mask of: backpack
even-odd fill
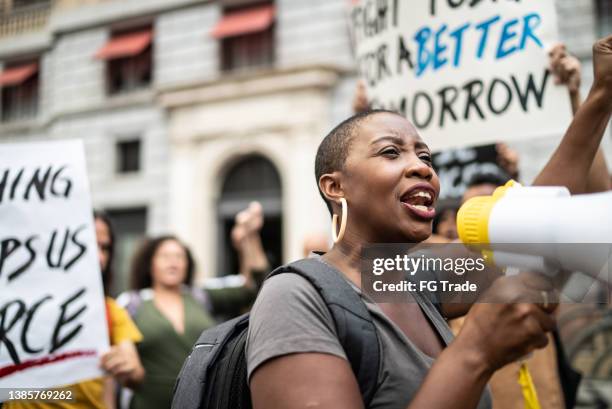
[[[252,407],[249,387],[247,383],[247,370],[245,349],[249,320],[248,313],[203,332],[200,336],[182,367],[175,385],[172,409],[248,409]],[[268,278],[281,273],[295,273],[308,280],[319,293],[327,305],[335,323],[339,340],[345,352],[357,379],[365,406],[369,405],[376,389],[380,362],[380,349],[377,332],[369,312],[358,294],[340,274],[324,263],[312,258],[300,260],[280,267],[269,274]]]

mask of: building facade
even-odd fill
[[[118,289],[127,286],[127,274],[123,274],[136,243],[144,233],[154,234],[168,231],[168,177],[169,149],[164,111],[156,102],[157,75],[154,71],[160,64],[155,35],[150,36],[124,50],[121,56],[112,55],[112,44],[119,36],[152,30],[157,16],[169,8],[180,7],[187,2],[113,1],[10,1],[5,1],[5,9],[0,26],[0,59],[3,65],[3,78],[30,66],[34,71],[24,78],[16,78],[2,85],[2,119],[0,133],[2,142],[23,142],[44,139],[80,139],[84,141],[94,207],[108,211],[116,222],[119,238],[118,265],[123,268],[116,284]]]
[[[182,83],[163,91],[161,101],[168,113],[172,158],[170,207],[171,224],[181,237],[189,237],[199,255],[205,270],[225,274],[236,270],[228,239],[234,214],[254,199],[262,202],[266,216],[263,234],[273,264],[301,257],[304,237],[313,232],[327,235],[329,219],[316,187],[313,166],[317,146],[334,123],[349,115],[355,76],[346,24],[346,4],[343,0],[311,1],[280,0],[275,2],[231,4],[212,3],[175,13],[173,19],[184,19],[184,24],[174,23],[178,27],[185,26],[189,18],[201,21],[208,15],[208,32],[204,32],[199,46],[211,50],[214,62],[206,79],[201,71],[192,77],[182,76]],[[176,38],[175,54],[190,59],[201,52]],[[257,13],[269,13],[265,24],[251,30],[244,22],[257,20]]]
[[[237,265],[229,237],[234,215],[252,200],[260,200],[265,210],[264,242],[274,264],[301,257],[304,237],[312,233],[328,234],[330,219],[316,189],[313,167],[315,151],[324,134],[350,114],[356,74],[347,25],[347,0],[218,0],[0,0],[1,111],[0,142],[74,138],[84,139],[94,206],[107,210],[116,222],[120,237],[118,290],[126,287],[128,258],[141,234],[174,233],[191,245],[199,265],[200,278],[236,272]],[[570,50],[584,61],[584,92],[592,81],[590,51],[596,36],[611,32],[611,7],[607,0],[557,0],[562,37]],[[528,182],[543,165],[559,140],[548,139],[512,144],[521,153],[521,172]]]

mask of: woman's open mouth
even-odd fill
[[[403,194],[400,199],[402,206],[412,213],[414,215],[420,218],[428,220],[432,220],[435,216],[434,200],[436,195],[435,190],[426,184],[418,184],[413,187]]]

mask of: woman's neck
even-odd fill
[[[325,261],[331,264],[339,270],[356,285],[361,289],[361,273],[362,247],[366,244],[347,235],[346,234],[344,239],[334,245],[330,251],[326,253],[323,257]]]
[[[182,294],[181,287],[182,286],[166,286],[159,284],[153,286],[153,290],[156,296],[169,297],[180,295]]]
[[[323,259],[335,267],[360,288],[361,284],[362,262],[364,261],[363,248],[374,243],[388,243],[411,242],[408,240],[402,241],[394,240],[390,237],[384,238],[376,236],[372,232],[352,229],[349,227],[341,241],[333,245],[332,249],[323,256]]]

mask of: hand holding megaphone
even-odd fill
[[[471,308],[464,324],[455,342],[472,344],[476,352],[487,365],[488,370],[494,371],[509,363],[514,362],[530,354],[533,350],[545,347],[548,342],[547,332],[552,331],[555,327],[555,320],[551,314],[557,306],[544,299],[543,294],[550,294],[553,290],[550,282],[534,275],[526,274],[498,278],[492,285]],[[539,304],[533,301],[540,300]]]

